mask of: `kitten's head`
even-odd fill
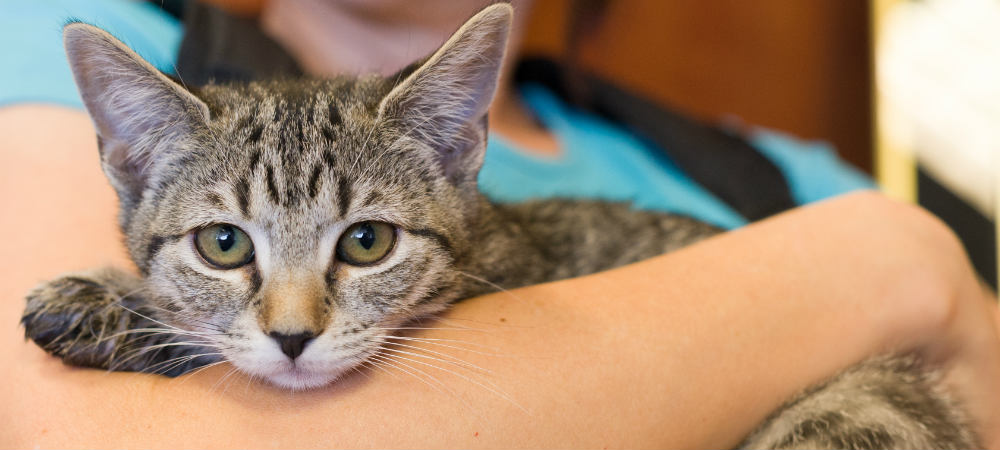
[[[235,86],[208,86],[195,93],[170,80],[109,34],[85,24],[69,24],[64,31],[65,44],[80,93],[97,129],[103,167],[121,201],[120,220],[131,257],[146,277],[147,297],[161,309],[164,322],[200,333],[240,369],[286,387],[303,388],[325,384],[378,351],[380,338],[409,319],[437,311],[454,298],[455,262],[466,249],[479,202],[476,181],[486,144],[486,113],[495,90],[512,14],[510,6],[497,3],[476,14],[433,55],[395,76],[282,81]]]

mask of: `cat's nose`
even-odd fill
[[[278,342],[283,353],[290,357],[293,360],[302,354],[306,345],[316,336],[311,333],[283,334],[281,333],[273,332],[269,335]]]

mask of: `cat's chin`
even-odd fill
[[[279,387],[292,390],[304,390],[322,387],[331,383],[339,376],[339,372],[332,373],[327,371],[319,371],[309,370],[296,366],[292,366],[291,368],[273,372],[265,375],[266,380]]]

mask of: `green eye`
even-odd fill
[[[350,226],[340,238],[337,247],[337,257],[348,264],[361,266],[373,264],[381,260],[392,250],[396,237],[395,228],[391,225],[381,222],[361,222]]]
[[[227,224],[218,224],[209,226],[198,231],[195,236],[195,246],[202,257],[210,264],[222,269],[233,269],[245,265],[253,259],[254,249],[251,239],[240,228]]]

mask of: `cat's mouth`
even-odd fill
[[[332,357],[325,357],[321,353],[306,354],[292,360],[284,356],[252,354],[243,354],[229,360],[239,369],[252,376],[262,378],[279,387],[292,390],[303,390],[317,388],[330,384],[357,365],[355,358]]]

